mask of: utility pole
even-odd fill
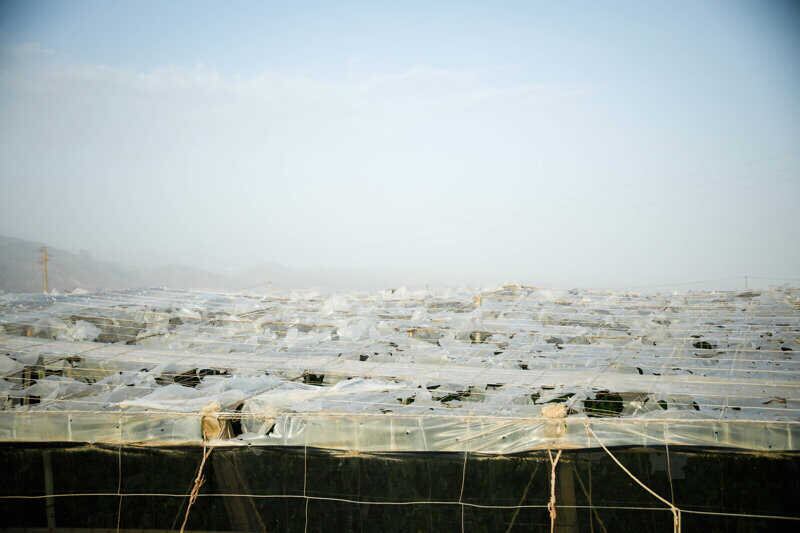
[[[49,289],[48,286],[48,261],[49,259],[46,245],[41,248],[41,255],[42,271],[43,279],[42,277],[43,285],[43,292],[47,293]]]

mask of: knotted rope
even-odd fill
[[[221,408],[218,403],[214,402],[207,405],[201,409],[201,429],[203,441],[203,452],[201,461],[191,490],[189,496],[189,500],[182,524],[180,529],[180,533],[184,533],[188,520],[191,509],[197,498],[205,480],[204,473],[204,468],[207,460],[214,448],[207,445],[208,441],[219,438],[225,432],[225,426],[219,422],[218,414]]]
[[[550,498],[547,507],[549,513],[551,526],[549,530],[553,533],[555,529],[555,524],[557,516],[556,505],[556,467],[563,451],[559,449],[554,459],[550,450],[548,448],[548,454],[551,465],[550,488]]]

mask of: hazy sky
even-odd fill
[[[239,268],[267,260],[299,267],[352,267],[425,273],[434,282],[451,279],[514,280],[559,285],[636,285],[749,274],[782,277],[800,277],[800,9],[789,2],[522,2],[495,8],[491,3],[323,2],[1,2],[0,11],[0,232],[125,262],[184,263],[211,269]]]

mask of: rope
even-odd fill
[[[511,533],[523,503],[526,499],[530,488],[532,484],[536,474],[538,471],[540,465],[541,464],[537,462],[535,467],[532,472],[529,480],[520,498],[518,505],[515,509],[511,519],[508,526],[505,531],[505,533]]]
[[[310,498],[308,497],[306,492],[307,486],[307,443],[304,447],[304,464],[303,487],[303,498],[305,498],[304,519],[304,533],[307,533],[308,529],[308,516],[309,502]]]
[[[452,501],[424,500],[394,501],[377,501],[361,500],[333,497],[295,495],[291,494],[223,493],[203,493],[196,497],[225,498],[235,498],[246,497],[264,499],[303,499],[336,502],[361,505],[390,506],[408,506],[429,505],[436,506],[459,505],[479,509],[507,510],[512,509],[546,509],[547,505],[494,505]],[[680,509],[681,513],[702,515],[775,520],[800,521],[800,516],[791,516],[739,513],[731,513]],[[87,493],[61,493],[46,495],[1,495],[0,500],[18,499],[23,500],[37,500],[49,498],[80,497],[100,497],[117,496],[117,492],[89,492]],[[666,509],[662,507],[585,505],[561,505],[561,508],[586,509],[625,510],[663,512],[671,512],[671,509]],[[124,493],[125,497],[187,498],[186,493]]]
[[[644,483],[640,480],[616,458],[604,444],[586,422],[585,427],[587,431],[598,443],[601,447],[609,456],[631,479],[653,496],[663,503],[668,506],[673,515],[673,524],[675,533],[681,533],[681,510],[671,502],[667,500],[651,489]]]
[[[594,518],[598,523],[604,533],[609,533],[597,510],[598,509],[602,508],[602,506],[594,506],[592,499],[592,472],[591,467],[587,469],[589,478],[588,480],[589,486],[588,491],[579,473],[578,468],[575,468],[575,476],[581,489],[588,501],[589,506],[575,506],[576,508],[583,507],[588,508],[590,516],[589,517],[590,531],[594,533],[594,520],[591,519],[594,514]]]
[[[550,518],[550,529],[551,533],[554,533],[555,529],[555,524],[557,516],[556,505],[556,467],[563,450],[558,450],[554,460],[550,450],[548,449],[548,456],[551,463],[550,490],[550,499],[547,505]]]
[[[205,463],[213,450],[213,447],[207,447],[204,440],[202,459],[197,472],[193,487],[189,495],[189,500],[182,524],[180,529],[180,533],[184,533],[188,520],[191,508],[198,496],[201,488],[205,481],[204,472]]]
[[[117,515],[116,533],[120,533],[121,519],[121,514],[123,498],[121,491],[122,489],[122,445],[120,444],[118,448],[118,482],[117,493],[119,496]]]
[[[225,432],[228,426],[220,423],[218,416],[220,407],[217,402],[211,402],[202,408],[200,412],[201,416],[201,429],[203,441],[203,452],[202,457],[193,486],[190,492],[188,504],[179,533],[183,533],[189,518],[190,511],[199,494],[199,492],[205,480],[204,473],[204,468],[207,460],[214,448],[207,446],[207,441],[220,438]]]
[[[669,483],[670,485],[670,490],[671,500],[674,504],[675,501],[674,488],[672,476],[670,457],[669,450],[669,445],[667,441],[664,441],[665,446],[666,458],[666,463]],[[667,428],[665,424],[665,432]]]
[[[465,508],[463,504],[463,495],[466,475],[467,459],[467,455],[468,453],[465,449],[464,454],[464,459],[462,469],[462,477],[458,503],[461,507],[461,533],[465,532],[464,514]]]

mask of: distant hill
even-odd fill
[[[73,289],[77,287],[86,288],[119,288],[127,286],[135,279],[135,273],[117,265],[96,260],[87,253],[73,253],[48,246],[49,262],[49,287],[61,290]],[[42,243],[0,236],[0,289],[10,292],[38,292],[42,290],[42,268],[40,262]]]
[[[404,279],[402,275],[377,274],[373,272],[343,269],[294,269],[275,263],[266,263],[231,274],[220,274],[182,265],[166,265],[143,269],[134,268],[93,258],[89,252],[76,253],[48,246],[49,262],[49,288],[61,291],[72,290],[76,288],[89,289],[147,287],[161,286],[179,289],[239,290],[272,287],[291,288],[353,289],[370,290],[402,285],[414,285],[413,281]],[[0,236],[0,290],[7,292],[38,292],[42,290],[42,268],[40,262],[42,243]]]
[[[48,246],[48,271],[49,287],[60,291],[71,290],[76,288],[97,289],[108,288],[112,289],[149,286],[166,286],[176,288],[198,288],[221,289],[231,288],[231,281],[228,277],[188,267],[178,266],[161,266],[150,269],[137,269],[95,259],[87,252],[76,253]],[[38,292],[42,290],[41,248],[44,244],[10,237],[0,236],[0,290],[8,292]]]

